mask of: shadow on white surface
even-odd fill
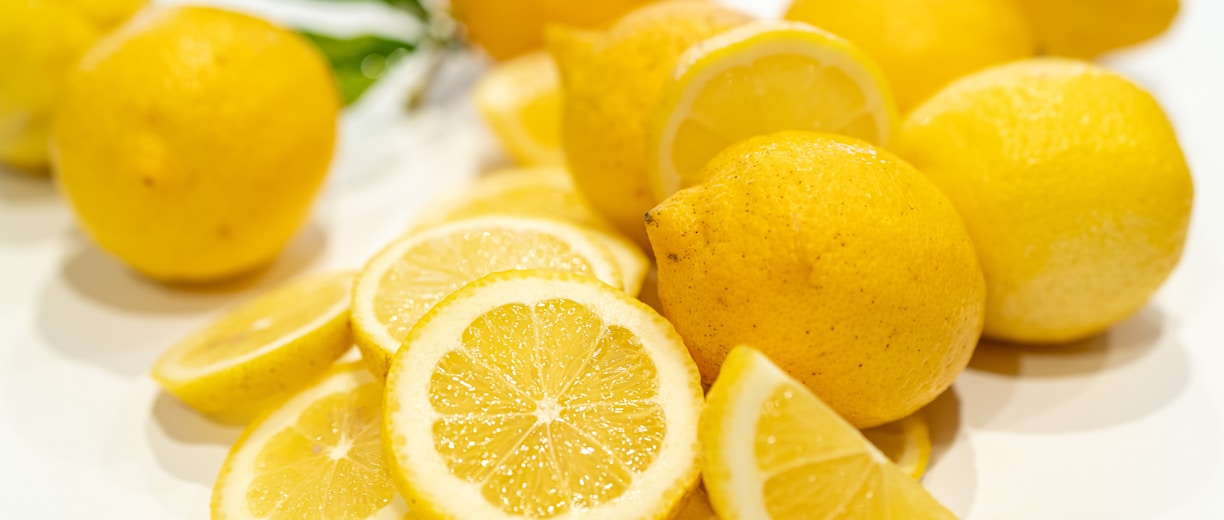
[[[241,428],[225,426],[208,420],[168,394],[160,391],[153,404],[145,430],[155,458],[160,466],[169,474],[177,478],[211,487],[216,478],[224,457],[214,449],[193,450],[189,447],[218,448],[225,452],[235,442],[242,432]]]
[[[925,478],[924,483],[930,492],[938,498],[942,504],[962,518],[973,509],[978,479],[973,450],[961,423],[961,404],[955,384],[923,409],[929,426],[932,452],[927,475],[936,475],[937,478]]]
[[[71,225],[71,219],[67,209],[59,199],[53,181],[48,177],[36,177],[9,170],[0,165],[0,202],[4,207],[0,209],[0,244],[20,244],[34,242],[54,236]]]

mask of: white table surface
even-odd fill
[[[165,288],[133,274],[83,239],[49,181],[0,171],[0,517],[8,519],[205,519],[211,483],[237,430],[212,425],[157,389],[146,373],[161,350],[234,303],[301,273],[355,267],[398,233],[428,199],[503,159],[468,102],[467,87],[484,64],[463,56],[449,60],[428,104],[409,118],[396,109],[399,87],[415,74],[409,64],[344,117],[341,154],[310,225],[271,270],[248,282],[215,289],[188,291]],[[1147,309],[1103,336],[1063,349],[982,348],[950,392],[931,405],[935,459],[924,484],[956,513],[972,519],[1224,519],[1224,332],[1224,283],[1220,260],[1224,243],[1224,100],[1224,28],[1224,1],[1185,0],[1181,17],[1168,35],[1150,45],[1111,57],[1108,63],[1156,93],[1174,121],[1197,182],[1197,198],[1189,243],[1182,264]],[[377,6],[363,6],[354,14],[339,17],[322,5],[276,0],[216,2],[261,12],[286,22],[356,27],[372,24],[387,31],[412,27],[406,19],[382,16]],[[779,12],[782,0],[732,2],[761,15]]]

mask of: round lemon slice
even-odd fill
[[[924,413],[920,410],[898,421],[867,429],[861,430],[862,434],[878,449],[899,467],[902,471],[916,480],[922,477],[928,465],[931,453],[931,445],[929,427]]]
[[[955,516],[928,494],[918,482],[892,463],[859,432],[804,387],[770,362],[762,353],[747,347],[736,347],[728,357],[710,391],[700,427],[704,482],[715,510],[725,519],[774,518],[866,518],[951,519]]]
[[[564,162],[560,138],[562,93],[557,68],[548,52],[536,51],[497,65],[478,81],[473,92],[477,107],[506,151],[520,164],[560,164]]]
[[[639,293],[650,266],[650,261],[638,246],[624,238],[586,203],[576,189],[568,171],[558,166],[538,166],[501,170],[488,173],[450,195],[443,197],[423,210],[413,229],[422,229],[453,221],[479,216],[510,215],[556,219],[578,224],[598,231],[596,235],[616,260],[624,277],[623,287],[631,296]]]
[[[491,216],[463,220],[443,225],[406,236],[390,244],[370,260],[358,276],[353,289],[352,324],[356,343],[375,374],[384,375],[392,357],[417,321],[435,304],[464,285],[491,273],[525,269],[553,269],[591,276],[615,287],[621,287],[624,278],[609,251],[587,230],[561,221],[507,216]]]
[[[223,422],[244,423],[290,391],[298,389],[317,376],[353,345],[349,325],[350,293],[353,275],[346,272],[308,278],[280,287],[236,308],[209,326],[193,334],[165,352],[154,365],[151,376],[168,392],[207,416]]]
[[[381,432],[383,385],[360,364],[343,364],[335,367],[311,386],[292,397],[281,406],[252,423],[232,448],[214,486],[211,507],[213,520],[240,519],[295,520],[305,518],[390,520],[404,518],[408,508],[396,492],[387,469],[382,449]]]
[[[655,193],[661,200],[678,190],[702,182],[701,171],[708,160],[732,143],[750,137],[785,130],[804,130],[843,134],[885,146],[897,118],[895,104],[881,70],[868,56],[838,36],[802,23],[777,21],[758,21],[732,30],[695,44],[682,55],[672,79],[667,84],[648,139],[648,164]]]
[[[589,278],[555,271],[520,271],[495,274],[470,284],[436,306],[412,331],[397,355],[387,379],[385,437],[394,480],[413,506],[439,518],[663,519],[673,517],[698,481],[696,428],[702,400],[699,373],[671,324],[638,300]]]

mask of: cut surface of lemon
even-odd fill
[[[352,324],[355,341],[375,374],[384,375],[392,357],[417,321],[438,302],[467,283],[495,272],[528,269],[555,269],[590,276],[615,287],[620,287],[624,278],[609,251],[588,230],[568,223],[543,219],[505,216],[491,216],[461,220],[411,234],[392,243],[372,258],[357,277],[353,292]]]
[[[388,471],[382,450],[381,429],[383,386],[363,365],[350,363],[336,366],[313,384],[252,424],[232,447],[214,487],[211,506],[213,519],[244,519],[295,520],[305,518],[336,519],[400,519],[408,512],[405,503],[398,497]]]
[[[885,146],[897,118],[895,104],[882,73],[870,58],[844,39],[801,22],[759,21],[731,30],[694,45],[682,55],[672,79],[666,84],[663,100],[653,122],[648,144],[648,165],[655,194],[662,199],[678,190],[701,182],[700,173],[708,160],[732,143],[751,137],[783,130],[806,130],[847,135]]]
[[[507,215],[546,218],[566,221],[596,230],[596,235],[614,257],[624,277],[623,288],[631,295],[638,294],[651,263],[638,246],[624,238],[586,203],[576,189],[568,171],[559,166],[536,166],[501,170],[488,173],[425,208],[413,225],[413,229],[422,229],[453,221],[480,216]]]
[[[931,456],[931,445],[929,427],[924,413],[920,411],[893,422],[860,431],[875,447],[898,466],[902,471],[916,480],[921,478],[925,472]]]
[[[165,352],[155,363],[151,374],[168,392],[207,416],[225,422],[244,423],[287,392],[300,388],[325,370],[352,345],[349,323],[350,291],[354,274],[345,272],[306,278],[275,289],[235,308],[210,325],[194,333]]]
[[[561,164],[564,160],[560,139],[562,90],[557,69],[550,55],[538,50],[495,66],[478,81],[473,92],[477,107],[506,151],[520,164]]]
[[[802,385],[771,363],[764,355],[748,347],[736,347],[728,357],[707,398],[707,407],[701,418],[700,435],[703,452],[703,479],[715,510],[722,519],[859,518],[951,519],[956,517],[929,495],[920,484],[892,463],[861,434]]]
[[[702,400],[699,375],[681,340],[668,322],[640,301],[587,277],[555,271],[517,271],[494,274],[466,286],[436,306],[413,331],[396,357],[387,379],[384,431],[393,477],[414,508],[440,518],[557,518],[640,519],[671,518],[698,481],[696,430]]]

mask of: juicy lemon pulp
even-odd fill
[[[598,315],[572,300],[554,299],[532,305],[506,304],[481,315],[463,332],[462,348],[445,354],[435,369],[430,384],[430,402],[440,417],[433,422],[434,444],[453,474],[480,487],[485,499],[510,514],[544,518],[572,510],[592,507],[622,495],[636,474],[646,469],[655,459],[667,432],[662,410],[654,400],[659,391],[655,367],[636,336],[623,327],[605,325]]]

